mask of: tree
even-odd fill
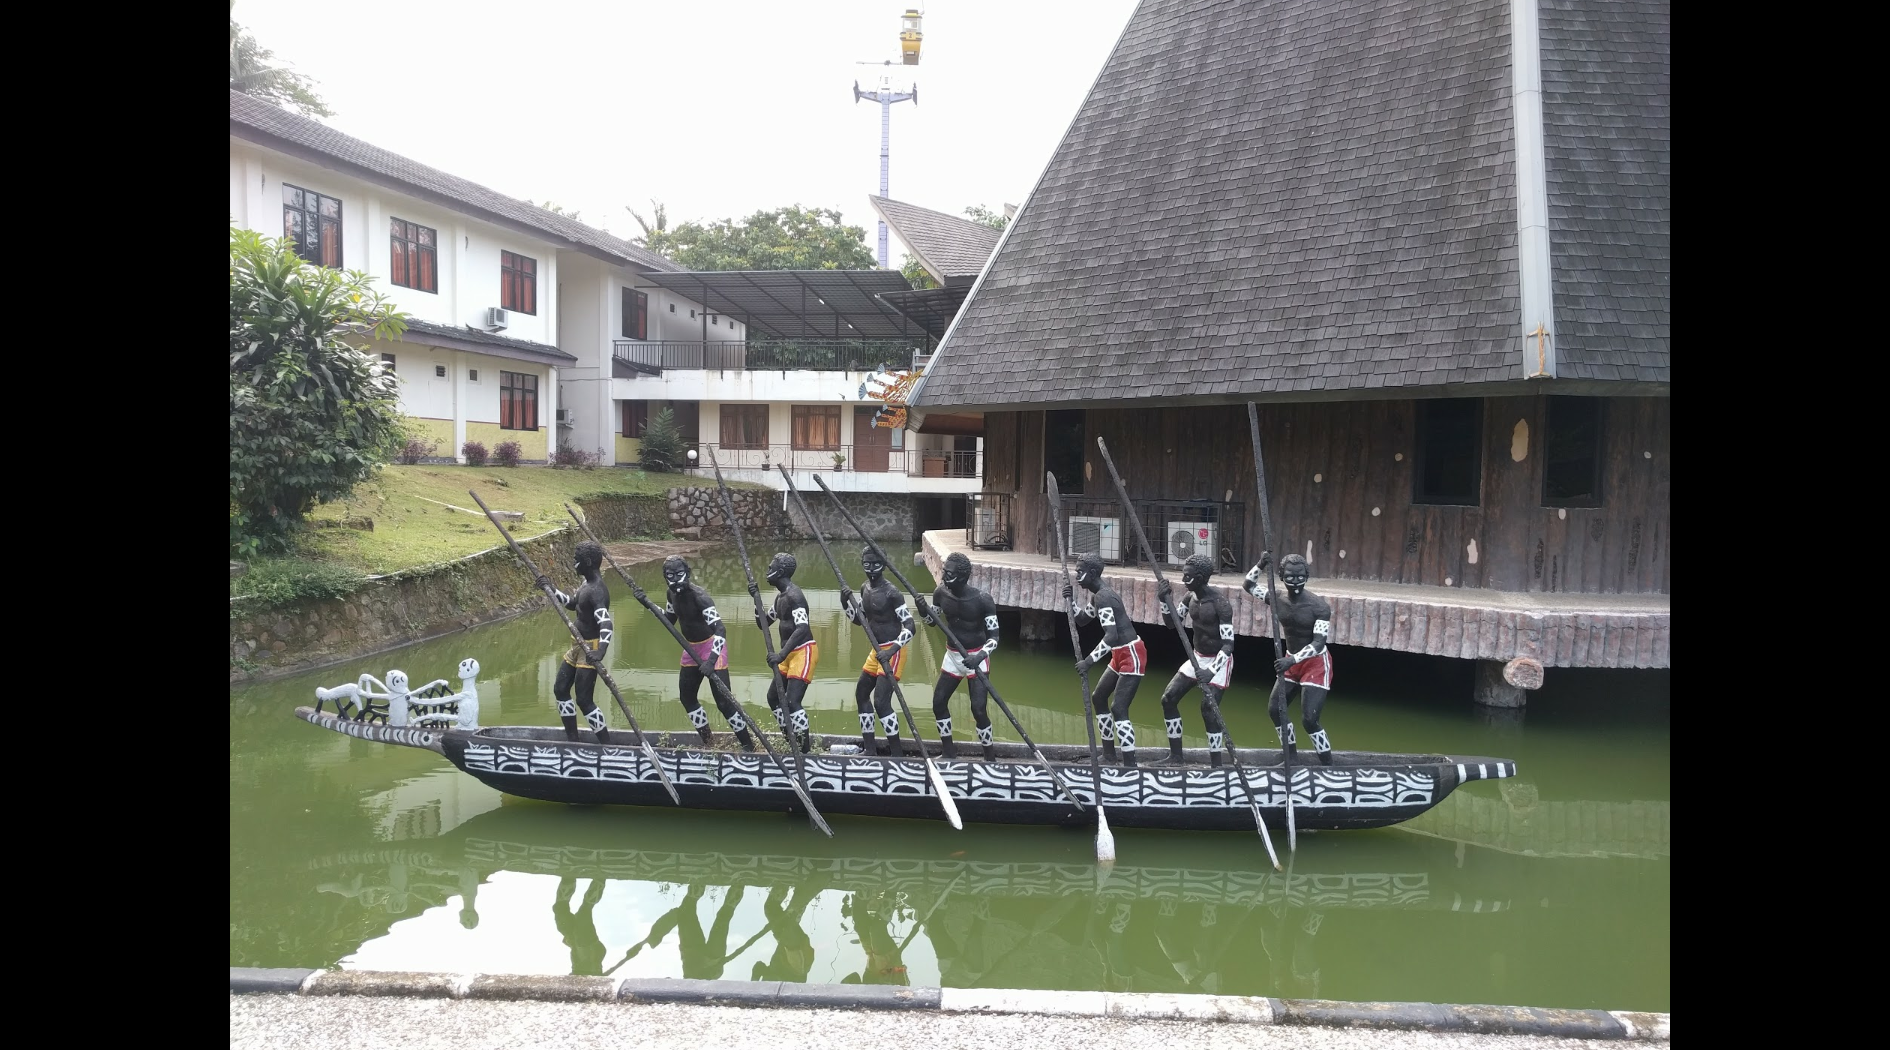
[[[283,65],[234,20],[233,13],[235,0],[231,0],[230,43],[230,88],[278,106],[295,110],[312,117],[332,116],[333,112],[316,92],[314,80]]]
[[[684,454],[682,434],[675,422],[672,409],[666,405],[650,414],[641,437],[639,460],[644,470],[654,473],[672,472]]]
[[[560,205],[548,200],[541,202],[527,201],[543,209],[568,218],[574,221],[581,221],[581,213],[576,210],[567,210]]]
[[[965,209],[966,216],[974,221],[1000,231],[1006,228],[1010,220],[1008,216],[980,205],[972,205]]]
[[[390,307],[365,274],[309,264],[295,254],[292,242],[232,227],[230,268],[231,536],[233,554],[280,553],[290,548],[309,511],[317,504],[345,496],[394,456],[405,439],[395,377],[352,343],[368,338],[397,339],[406,329],[406,315]]]
[[[940,287],[917,257],[906,253],[901,269],[902,274],[914,289],[927,289]]]
[[[647,220],[633,208],[626,205],[625,209],[642,228],[644,236],[635,239],[633,243],[648,247],[647,240],[650,236],[666,233],[668,228],[666,208],[662,203],[651,200],[653,221]]]
[[[877,262],[865,244],[863,227],[842,225],[840,212],[830,209],[808,209],[795,205],[771,211],[759,211],[739,222],[728,218],[709,223],[685,222],[669,231],[646,224],[645,246],[692,270],[874,269]]]

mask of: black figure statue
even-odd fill
[[[1100,678],[1092,697],[1106,761],[1115,761],[1112,739],[1121,745],[1124,766],[1136,766],[1135,733],[1128,716],[1129,708],[1146,672],[1148,659],[1145,643],[1137,635],[1120,596],[1102,582],[1103,563],[1097,554],[1084,554],[1075,569],[1077,584],[1094,596],[1088,604],[1078,605],[1069,584],[1064,586],[1064,597],[1069,601],[1079,626],[1088,622],[1099,622],[1104,628],[1103,637],[1093,651],[1075,665],[1082,672],[1107,658],[1108,666]],[[1113,695],[1113,703],[1105,709],[1104,697]]]
[[[574,741],[579,739],[576,717],[580,708],[599,742],[609,743],[605,715],[593,702],[598,667],[603,665],[613,634],[608,591],[599,573],[604,553],[600,544],[587,540],[577,544],[573,568],[585,581],[573,596],[559,590],[554,591],[559,603],[575,612],[574,620],[583,645],[573,644],[564,657],[554,683],[554,695],[567,737]],[[541,588],[549,586],[551,581],[542,576],[536,581]],[[571,697],[574,682],[576,687],[576,698]]]
[[[898,588],[884,579],[885,565],[872,547],[862,551],[862,567],[867,578],[858,596],[842,585],[841,600],[848,619],[867,628],[878,649],[868,656],[856,685],[856,703],[860,716],[863,745],[868,753],[874,753],[874,720],[876,714],[889,748],[877,753],[902,756],[898,716],[893,710],[892,691],[895,680],[901,680],[906,645],[912,640],[912,614]]]
[[[977,646],[968,650],[948,649],[933,693],[933,709],[945,757],[955,757],[950,701],[960,681],[967,681],[971,708],[985,760],[994,759],[992,724],[988,714],[988,697],[984,682],[977,677],[975,669],[983,665],[988,673],[989,658],[999,645],[996,605],[988,593],[968,585],[973,567],[965,554],[955,552],[946,558],[942,572],[942,585],[935,593],[932,607],[920,602],[919,613],[926,622],[936,624],[941,614],[958,644]]]
[[[698,700],[704,667],[724,686],[723,693],[711,689],[712,697],[746,752],[756,749],[742,712],[730,697],[726,627],[707,589],[691,581],[691,569],[681,557],[670,557],[664,563],[663,572],[668,585],[668,602],[661,611],[664,618],[677,626],[688,645],[687,653],[679,654],[679,696],[688,717],[705,745],[714,743],[709,718]]]
[[[776,553],[767,567],[765,579],[779,590],[767,620],[779,623],[780,647],[769,661],[780,671],[780,683],[786,692],[771,681],[768,693],[768,703],[781,724],[788,726],[798,739],[801,753],[811,751],[809,719],[801,704],[817,664],[818,648],[813,636],[806,598],[792,578],[797,566],[796,558],[786,553]],[[768,624],[761,623],[764,633]]]
[[[1277,567],[1284,594],[1278,595],[1274,610],[1284,633],[1286,655],[1275,661],[1277,678],[1269,704],[1269,713],[1278,733],[1286,762],[1291,760],[1297,742],[1287,708],[1296,690],[1301,694],[1302,719],[1322,764],[1332,764],[1331,742],[1320,724],[1320,715],[1331,688],[1333,670],[1328,643],[1331,631],[1332,609],[1328,602],[1305,588],[1310,574],[1307,559],[1294,553],[1283,558]],[[1263,576],[1272,554],[1264,551],[1260,561],[1248,573],[1242,588],[1265,603],[1268,599]]]
[[[1175,614],[1191,628],[1193,651],[1209,681],[1202,684],[1202,714],[1208,734],[1211,764],[1219,767],[1226,733],[1217,707],[1231,677],[1235,632],[1231,602],[1207,586],[1215,567],[1210,557],[1198,554],[1186,560],[1181,578],[1187,590]],[[1179,700],[1196,685],[1194,662],[1185,658],[1161,697],[1171,761],[1177,765],[1183,761],[1182,740],[1183,734]],[[1165,580],[1158,592],[1161,613],[1166,620],[1173,595]]]

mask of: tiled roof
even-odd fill
[[[949,406],[1341,392],[1517,379],[1520,311],[1507,7],[1501,3],[1422,0],[1144,0],[940,353],[915,403]]]
[[[1539,0],[1548,213],[1559,376],[1566,379],[1670,381],[1670,6],[1667,0]]]
[[[680,267],[661,255],[574,220],[412,160],[337,131],[313,119],[294,114],[231,89],[231,134],[276,149],[314,154],[372,181],[393,186],[423,198],[430,197],[498,224],[534,233],[560,246],[566,246],[641,270],[677,271]]]
[[[870,196],[869,201],[881,217],[941,283],[952,277],[974,277],[982,271],[1000,237],[999,231],[981,223],[882,197]]]
[[[530,359],[552,364],[563,365],[577,362],[578,358],[552,345],[503,336],[472,327],[448,325],[414,319],[409,319],[404,342],[427,343],[434,339],[450,342],[454,341],[500,351],[512,351],[499,356],[530,355]]]

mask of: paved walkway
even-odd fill
[[[794,1047],[895,1047],[931,1050],[1068,1050],[1073,1046],[1096,1046],[1116,1050],[1251,1050],[1594,1050],[1613,1045],[1667,1048],[1669,1041],[1618,1043],[1585,1039],[1222,1023],[1008,1015],[941,1014],[916,1011],[860,1011],[669,1004],[572,1003],[267,994],[231,994],[231,1050],[357,1050],[435,1048],[458,1050],[576,1050],[648,1047],[730,1050],[783,1050]]]

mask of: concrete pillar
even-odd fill
[[[1024,609],[1020,611],[1020,641],[1027,643],[1035,643],[1050,642],[1056,639],[1056,615],[1048,611]]]
[[[1474,696],[1475,703],[1488,707],[1503,709],[1520,709],[1525,705],[1527,691],[1508,682],[1504,676],[1505,662],[1489,660],[1477,660]]]

